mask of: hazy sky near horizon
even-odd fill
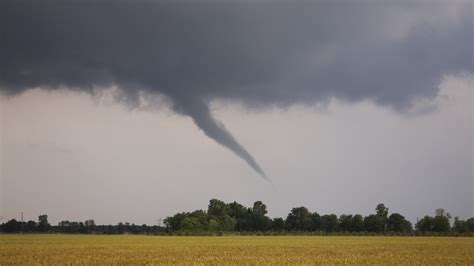
[[[5,219],[16,217],[23,211],[29,220],[47,212],[53,222],[93,218],[99,223],[133,222],[150,224],[176,212],[204,208],[212,197],[249,204],[260,199],[268,205],[271,216],[286,216],[290,208],[303,205],[320,213],[371,213],[377,203],[384,202],[391,211],[401,212],[412,221],[441,207],[455,216],[473,216],[473,47],[473,1],[292,1],[192,1],[180,0],[106,1],[6,0],[0,3],[2,41],[0,45],[0,213]]]

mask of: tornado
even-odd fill
[[[213,117],[207,104],[200,99],[198,99],[187,97],[174,97],[174,108],[176,112],[189,116],[194,122],[207,136],[228,149],[243,160],[256,172],[265,180],[271,183],[271,181],[254,158],[235,138],[226,128],[223,123],[217,120]]]

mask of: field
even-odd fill
[[[112,235],[0,235],[0,264],[95,264],[99,263],[116,264],[232,264],[240,263],[249,264],[279,263],[296,264],[393,264],[453,264],[470,265],[474,264],[474,238],[424,237],[344,237],[304,236],[245,236],[203,237]]]

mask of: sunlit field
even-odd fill
[[[272,236],[268,237],[256,236],[200,237],[115,235],[111,236],[94,235],[0,235],[0,264],[93,264],[189,264],[193,263],[208,264],[233,263],[267,263],[312,264],[316,263],[393,264],[459,264],[468,265],[474,263],[474,238],[462,237],[458,238],[438,237],[339,237],[309,236]]]

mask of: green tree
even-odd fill
[[[58,223],[58,227],[61,232],[70,233],[71,233],[71,224],[67,219],[66,221],[62,221]]]
[[[265,203],[264,205],[261,201],[255,201],[252,208],[250,214],[247,218],[249,220],[248,223],[250,226],[252,231],[263,231],[270,230],[272,221],[270,218],[265,215],[267,212],[266,207]]]
[[[25,231],[28,232],[34,232],[36,231],[36,227],[37,225],[35,221],[29,220],[26,224]]]
[[[315,231],[321,231],[322,229],[322,220],[320,215],[316,212],[315,212],[311,214],[312,226],[312,230]]]
[[[353,219],[352,215],[341,214],[339,218],[339,227],[341,231],[347,232],[351,231],[352,227],[352,219]]]
[[[409,232],[412,230],[412,226],[410,222],[405,219],[405,217],[398,213],[392,213],[388,218],[387,223],[387,227],[388,231],[395,232]]]
[[[272,230],[277,231],[283,231],[285,228],[285,226],[283,218],[274,218],[272,224]]]
[[[372,213],[364,218],[364,230],[368,232],[377,232],[378,230],[378,217]]]
[[[235,219],[235,230],[240,231],[248,231],[253,230],[251,222],[252,210],[234,201],[234,202],[227,204],[227,213],[232,217]]]
[[[38,223],[37,228],[38,232],[47,232],[49,231],[51,226],[50,225],[48,221],[48,216],[44,214],[45,215],[40,215],[38,218]]]
[[[432,227],[432,231],[437,232],[446,232],[450,231],[450,223],[449,221],[451,217],[449,213],[445,212],[445,210],[443,209],[437,209],[435,212],[435,216],[433,219]]]
[[[227,214],[227,210],[228,206],[223,201],[216,199],[211,199],[208,206],[208,212],[206,212],[210,215],[218,217]]]
[[[197,219],[199,228],[203,229],[204,230],[208,229],[209,225],[209,221],[210,217],[205,211],[201,210],[197,210],[189,214],[189,216],[194,218]]]
[[[362,216],[363,215],[357,214],[353,216],[352,221],[351,227],[350,231],[355,232],[360,232],[364,230],[364,220]]]
[[[95,231],[96,229],[95,221],[93,219],[89,219],[84,222],[84,225],[86,232],[90,233]]]
[[[79,222],[79,230],[78,228],[79,233],[83,234],[86,233],[87,233],[87,229],[84,224],[83,222]],[[130,232],[130,226],[127,222],[126,225],[126,232]]]
[[[185,217],[181,222],[181,229],[187,231],[197,231],[207,229],[205,228],[204,228],[197,217]]]
[[[178,230],[182,229],[182,220],[187,217],[188,217],[189,214],[184,212],[180,213],[178,213],[173,216],[169,217],[167,217],[164,221],[165,226],[170,229],[175,231]],[[124,228],[123,224],[119,222],[118,227],[119,233],[122,233]]]
[[[242,219],[246,217],[248,214],[248,208],[234,201],[234,202],[227,204],[227,212],[230,216],[238,219]]]
[[[469,232],[468,223],[467,225],[466,221],[459,219],[459,217],[455,217],[454,223],[453,226],[453,231],[460,233],[464,233]]]
[[[415,227],[418,231],[423,232],[428,232],[432,231],[433,225],[433,217],[426,215],[416,223]]]
[[[260,201],[255,201],[253,205],[252,211],[255,215],[259,215],[264,216],[266,213],[267,215],[266,205],[264,204]]]
[[[228,231],[233,231],[235,228],[236,223],[235,219],[226,214],[218,218],[219,225],[219,230]]]
[[[385,232],[387,229],[388,212],[388,208],[386,208],[384,204],[381,203],[376,206],[377,224],[377,232]]]
[[[212,218],[209,221],[208,225],[208,229],[211,231],[216,231],[220,230],[221,226],[219,222],[216,219]]]
[[[312,215],[308,210],[307,208],[303,207],[296,207],[298,208],[293,208],[288,215],[285,222],[285,227],[286,225],[287,230],[296,231],[308,231],[312,230],[313,225],[312,220]]]
[[[321,217],[322,221],[322,227],[325,232],[334,232],[339,231],[339,221],[337,215],[333,214],[329,214],[331,215],[324,215]]]
[[[12,219],[8,221],[3,225],[3,228],[4,232],[11,233],[16,232],[20,232],[21,228],[21,223],[15,219]]]
[[[474,232],[474,218],[470,218],[466,220],[467,227],[470,232]]]

